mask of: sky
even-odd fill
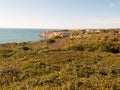
[[[120,0],[0,0],[0,28],[36,28],[55,29],[65,29],[70,28],[68,29],[79,28],[120,28]]]

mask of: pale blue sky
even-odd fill
[[[120,28],[120,0],[0,0],[0,28]]]

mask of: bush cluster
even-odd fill
[[[116,53],[120,53],[120,44],[118,43],[105,42],[101,42],[99,43],[85,44],[80,44],[76,45],[68,46],[68,50],[82,51],[98,51],[107,52]]]

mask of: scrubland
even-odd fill
[[[84,34],[75,32],[71,32],[73,36],[79,36],[77,37],[71,37],[73,38],[67,37],[55,37],[51,39],[37,41],[33,42],[14,43],[2,44],[0,46],[0,90],[120,90],[120,34],[97,33],[91,34]]]

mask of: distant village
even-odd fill
[[[99,33],[106,33],[111,34],[120,33],[120,29],[86,29],[85,31],[85,35],[86,34]]]

